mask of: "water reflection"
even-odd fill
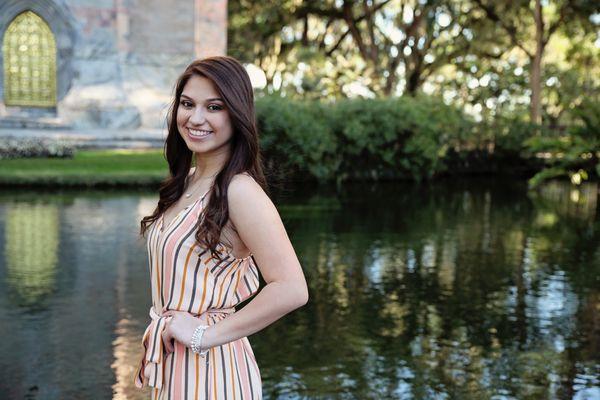
[[[31,204],[25,203],[9,204],[5,210],[4,230],[5,234],[5,249],[6,281],[10,294],[12,305],[27,308],[36,308],[45,306],[45,299],[54,291],[60,230],[58,206],[38,203]]]
[[[265,398],[334,398],[338,399],[430,398],[593,398],[600,394],[600,321],[597,317],[600,306],[600,223],[598,219],[598,184],[588,184],[577,189],[556,182],[537,192],[528,192],[524,183],[456,181],[421,187],[407,185],[351,186],[338,193],[324,189],[283,195],[276,201],[309,281],[311,303],[250,339],[262,370]],[[0,389],[7,397],[148,399],[150,392],[135,389],[132,378],[141,351],[139,341],[146,324],[150,299],[145,243],[137,237],[140,217],[151,212],[157,199],[133,193],[105,193],[37,195],[35,200],[19,197],[28,195],[16,192],[0,199],[0,223],[4,245],[0,268]]]

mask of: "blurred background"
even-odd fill
[[[600,4],[583,0],[462,0],[283,1],[273,2],[197,0],[4,0],[0,5],[1,74],[0,97],[0,399],[148,399],[150,391],[135,388],[133,380],[151,300],[145,240],[138,235],[139,221],[156,207],[158,185],[168,172],[162,152],[168,111],[176,78],[193,59],[224,53],[244,63],[255,89],[257,123],[274,199],[308,279],[311,300],[306,306],[250,338],[262,373],[265,399],[600,399],[600,163]]]

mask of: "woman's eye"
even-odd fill
[[[214,111],[222,110],[222,107],[220,105],[214,104],[212,104],[208,106],[208,109]]]
[[[180,104],[187,108],[191,107],[192,106],[191,102],[187,101],[183,100],[185,101],[181,101]]]

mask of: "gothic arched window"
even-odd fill
[[[40,17],[32,11],[25,11],[17,16],[9,25],[4,35],[2,51],[4,56],[4,100],[6,105],[13,106],[27,106],[50,107],[56,106],[56,45],[53,33],[47,23]]]

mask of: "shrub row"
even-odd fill
[[[408,178],[418,180],[429,178],[445,170],[447,166],[443,160],[451,147],[457,147],[470,137],[474,124],[457,109],[435,99],[426,97],[410,98],[341,100],[334,103],[290,100],[277,97],[265,97],[257,101],[257,116],[259,129],[261,133],[261,144],[270,168],[302,176],[309,175],[318,180],[373,179],[389,179]]]
[[[311,178],[321,181],[400,179],[424,180],[443,174],[484,173],[537,174],[531,182],[536,185],[547,177],[574,175],[578,170],[600,175],[598,152],[600,148],[600,104],[596,102],[584,103],[577,111],[580,120],[577,125],[562,131],[549,130],[512,116],[498,116],[490,121],[476,122],[456,107],[447,105],[433,97],[425,96],[378,99],[357,99],[339,100],[334,103],[293,100],[279,97],[267,96],[256,101],[258,124],[268,169],[289,178]],[[540,152],[552,155],[544,160],[539,157]]]
[[[75,146],[68,142],[39,138],[21,138],[7,137],[5,138],[0,138],[0,159],[23,158],[62,158],[73,157],[75,150]]]

